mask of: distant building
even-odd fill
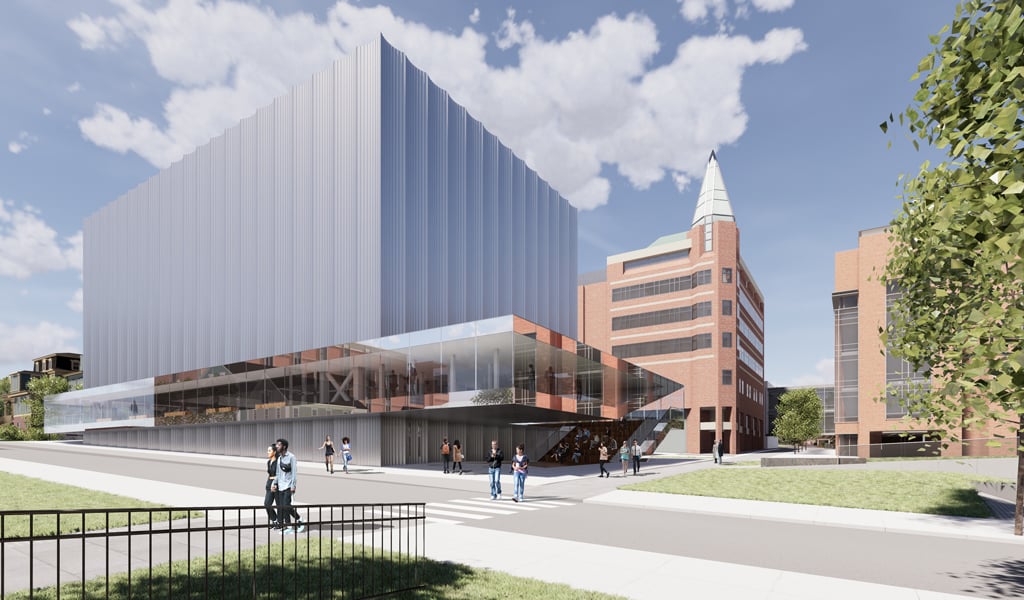
[[[23,429],[27,427],[27,419],[30,413],[28,402],[28,385],[31,380],[39,377],[50,376],[64,377],[69,381],[69,388],[83,382],[83,373],[81,369],[82,355],[78,353],[54,353],[33,359],[33,369],[17,371],[9,375],[10,389],[8,396],[7,405],[4,409],[0,422],[7,423],[13,423]]]
[[[710,452],[715,439],[722,439],[732,454],[764,448],[765,430],[764,337],[764,297],[740,254],[740,235],[716,155],[711,152],[690,230],[665,236],[645,248],[608,257],[605,271],[581,276],[578,295],[579,340],[686,386],[685,426],[688,452]]]
[[[838,449],[842,454],[865,456],[918,456],[925,453],[955,456],[1013,455],[1014,445],[1010,440],[1001,447],[990,447],[985,444],[996,435],[1014,437],[1009,429],[985,424],[956,432],[965,443],[951,445],[944,449],[938,440],[946,437],[946,432],[935,429],[926,422],[907,418],[908,410],[900,401],[913,386],[930,385],[926,372],[913,371],[907,362],[890,354],[883,343],[878,331],[887,325],[889,309],[899,296],[899,290],[880,281],[890,247],[889,236],[886,227],[859,231],[857,248],[835,253],[835,284],[832,296],[835,324],[835,388],[836,392],[835,425]]]

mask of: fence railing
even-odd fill
[[[425,544],[425,505],[421,503],[353,504],[303,505],[293,507],[301,523],[289,530],[272,529],[263,506],[0,511],[0,598],[322,598],[366,598],[392,594],[421,587]]]

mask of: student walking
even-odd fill
[[[267,447],[267,478],[265,482],[265,493],[264,506],[267,513],[268,519],[271,529],[276,530],[282,529],[278,523],[278,515],[274,507],[276,497],[275,484],[277,465],[276,447],[272,444]]]
[[[333,442],[328,434],[324,442],[319,449],[324,449],[325,465],[328,472],[332,474],[334,473],[334,456],[335,452]]]
[[[285,527],[284,533],[289,535],[297,532],[291,525],[291,519],[294,514],[299,534],[304,531],[305,527],[298,515],[291,505],[292,497],[296,491],[298,464],[297,458],[289,450],[289,442],[282,438],[276,441],[277,457],[277,462],[275,482],[271,489],[276,492],[278,515],[281,519],[280,523]]]
[[[599,477],[609,477],[610,475],[605,466],[609,461],[609,451],[607,446],[604,441],[601,441],[598,448],[599,456],[599,462],[600,472]]]
[[[626,440],[623,440],[620,446],[619,451],[623,477],[627,476],[628,472],[629,456],[629,450],[630,448]]]
[[[346,474],[350,473],[348,468],[349,464],[352,460],[351,445],[350,440],[347,436],[342,438],[342,448],[343,468],[343,472]]]
[[[444,437],[440,448],[443,462],[443,471],[446,475],[450,472],[451,454],[451,449],[447,437]]]
[[[630,453],[632,458],[633,470],[633,474],[634,476],[638,475],[639,470],[640,466],[640,461],[642,454],[642,450],[639,444],[636,440],[633,440],[632,445],[630,449]]]
[[[525,453],[525,447],[521,444],[516,446],[516,455],[512,458],[512,463],[514,478],[514,494],[513,498],[514,502],[524,502],[524,492],[525,482],[528,472],[529,460]]]
[[[719,461],[719,440],[715,439],[713,443],[712,450],[713,461],[717,464]]]
[[[454,471],[457,466],[459,475],[463,474],[463,451],[460,442],[456,439],[453,443],[453,462],[452,471]]]
[[[500,480],[502,464],[504,457],[497,440],[492,440],[491,445],[491,449],[487,459],[490,488],[490,500],[501,500],[501,485]]]

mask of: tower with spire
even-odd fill
[[[715,442],[720,440],[727,452],[734,453],[764,448],[766,425],[766,399],[764,377],[764,298],[740,253],[740,233],[716,152],[710,153],[689,230],[659,237],[647,247],[607,257],[605,271],[581,275],[578,291],[579,340],[685,385],[685,398],[680,407],[685,415],[686,452],[710,453]],[[639,399],[634,409],[645,408]]]

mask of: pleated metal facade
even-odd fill
[[[576,334],[576,209],[385,39],[363,46],[86,219],[84,258],[84,358],[89,388],[514,313],[570,337]]]

